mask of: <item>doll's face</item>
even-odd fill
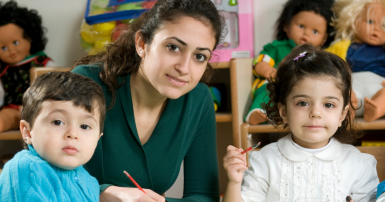
[[[385,14],[384,9],[381,4],[377,3],[368,3],[363,10],[363,11],[356,21],[356,32],[354,36],[354,42],[360,43],[364,43],[375,46],[384,45],[385,43],[385,26],[382,20]]]
[[[8,64],[15,64],[23,60],[26,56],[30,55],[31,42],[29,40],[24,38],[23,35],[24,30],[18,26],[14,24],[11,23],[3,26],[0,26],[0,60]]]
[[[309,43],[314,46],[319,46],[324,44],[327,38],[327,22],[322,16],[315,13],[311,11],[301,11],[294,16],[291,20],[289,25],[285,26],[284,29],[289,39],[293,39],[297,46],[305,43]]]

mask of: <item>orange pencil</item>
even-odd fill
[[[246,149],[245,151],[241,152],[241,154],[243,154],[249,151],[258,147],[261,143],[262,142],[257,142],[259,143],[255,145]]]
[[[126,174],[126,175],[135,185],[138,189],[142,191],[146,194],[148,194],[138,185],[140,184],[136,184],[138,183],[128,174],[129,173],[124,170],[123,173]]]

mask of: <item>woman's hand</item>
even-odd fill
[[[123,187],[111,186],[106,189],[100,194],[100,201],[103,202],[156,202],[165,202],[165,198],[162,196],[149,189],[144,189],[144,190],[147,194],[141,191],[137,188],[131,188]]]
[[[246,159],[246,154],[242,154],[240,153],[244,150],[243,149],[235,148],[234,146],[230,145],[227,148],[227,152],[223,159],[224,163],[223,164],[226,171],[229,179],[229,183],[240,184],[242,181],[244,173],[244,171],[248,169]]]

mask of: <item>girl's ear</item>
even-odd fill
[[[142,31],[138,31],[137,33],[136,31],[135,39],[135,43],[137,54],[142,58],[144,57],[145,53],[146,44],[145,43],[142,36]]]
[[[287,124],[287,118],[285,105],[284,105],[280,103],[278,103],[278,108],[280,116],[282,119],[284,124]]]
[[[32,135],[31,137],[30,130],[31,132],[30,124],[24,120],[21,120],[20,123],[20,130],[22,134],[23,139],[26,144],[31,145],[32,143],[32,139],[31,141]]]
[[[339,127],[341,127],[342,123],[345,119],[348,111],[349,109],[349,105],[347,105],[343,110],[341,114],[341,116],[339,122]]]

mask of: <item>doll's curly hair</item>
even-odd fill
[[[356,31],[356,27],[355,22],[360,19],[360,16],[363,11],[368,3],[380,3],[385,8],[385,0],[338,0],[333,6],[332,10],[334,11],[335,15],[332,20],[332,24],[331,25],[335,27],[336,34],[335,35],[335,39],[348,40],[352,40]],[[382,19],[383,24],[385,21],[385,15]]]
[[[44,49],[47,42],[47,38],[45,36],[45,29],[42,25],[42,19],[38,14],[36,10],[28,10],[27,8],[23,8],[19,7],[15,1],[12,0],[4,4],[0,3],[0,27],[11,23],[16,25],[24,30],[24,38],[31,41],[31,46],[30,53],[33,54]]]
[[[288,54],[280,64],[275,78],[269,78],[269,83],[266,85],[269,92],[269,102],[262,104],[262,108],[266,111],[267,116],[272,124],[275,126],[283,126],[285,129],[288,125],[284,123],[279,113],[278,103],[287,106],[287,99],[293,88],[296,84],[306,78],[310,78],[331,77],[337,87],[341,92],[343,99],[343,106],[349,106],[349,109],[344,120],[333,136],[333,137],[343,143],[352,144],[356,142],[356,140],[362,137],[362,131],[352,130],[356,127],[353,122],[350,109],[355,109],[352,104],[351,99],[352,85],[351,70],[348,64],[343,59],[338,56],[307,44],[303,44],[295,48],[292,52]],[[304,57],[298,57],[301,53],[306,52]]]
[[[327,24],[327,29],[326,33],[328,37],[326,41],[323,45],[323,47],[328,47],[331,42],[333,41],[334,37],[333,38],[334,28],[330,25],[333,15],[332,7],[335,0],[288,0],[284,6],[283,10],[276,23],[276,28],[275,32],[277,40],[281,40],[288,39],[286,32],[284,31],[284,27],[289,25],[293,17],[300,12],[305,11],[311,11],[321,16],[326,20]]]

